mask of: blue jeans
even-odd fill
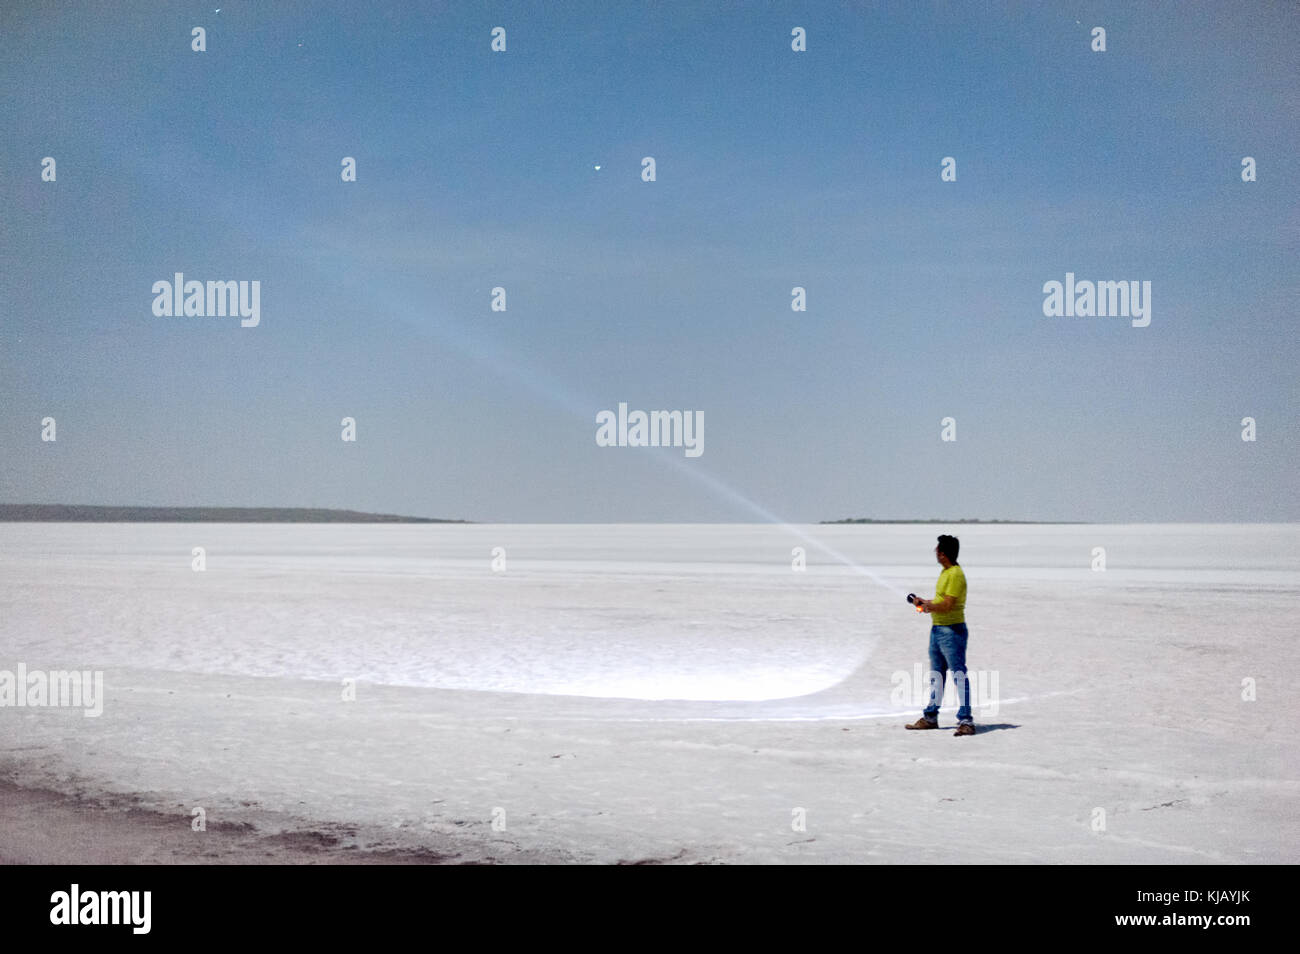
[[[929,646],[930,668],[930,696],[923,715],[928,719],[937,720],[946,680],[947,673],[951,671],[959,703],[957,718],[959,723],[973,723],[966,666],[966,654],[968,633],[965,622],[948,626],[932,624]]]

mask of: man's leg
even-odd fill
[[[930,670],[929,676],[930,690],[928,701],[923,714],[926,719],[937,722],[945,686],[949,665],[941,643],[943,627],[932,625],[929,646]]]
[[[973,724],[973,720],[970,693],[970,683],[966,666],[966,652],[968,641],[968,631],[965,623],[957,623],[947,628],[949,632],[943,638],[941,646],[952,670],[955,687],[957,691],[959,707],[957,717],[959,723]]]

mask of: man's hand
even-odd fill
[[[953,599],[950,595],[946,595],[939,600],[921,600],[924,612],[930,613],[937,612],[943,612],[949,609]]]

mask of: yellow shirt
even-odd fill
[[[946,594],[954,597],[955,602],[947,612],[935,612],[931,613],[933,625],[951,625],[965,622],[964,612],[967,590],[967,585],[963,570],[959,565],[954,564],[941,572],[936,584],[935,601],[940,601]]]

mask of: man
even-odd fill
[[[972,718],[965,658],[968,638],[964,615],[967,586],[963,570],[958,564],[959,540],[947,534],[939,536],[935,553],[937,561],[943,568],[938,578],[934,600],[918,600],[918,605],[932,616],[929,647],[930,665],[930,691],[929,700],[921,718],[905,728],[918,730],[938,728],[938,716],[947,674],[951,670],[959,704],[956,736],[973,735],[975,730]]]

